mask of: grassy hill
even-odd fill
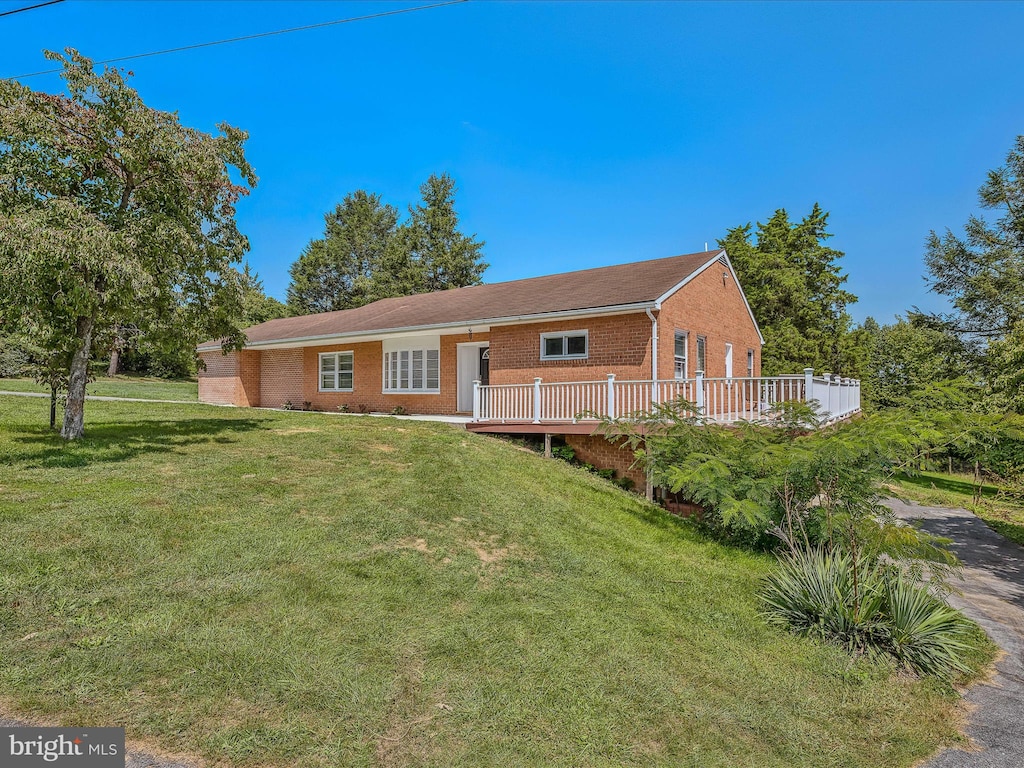
[[[347,766],[907,766],[955,735],[954,696],[937,684],[893,677],[885,667],[769,629],[757,616],[754,589],[771,560],[704,541],[687,526],[587,473],[446,425],[384,419],[175,405],[92,402],[87,407],[87,439],[66,447],[45,431],[46,401],[0,396],[0,695],[10,712],[72,724],[123,724],[132,738],[232,765]]]

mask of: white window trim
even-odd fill
[[[342,351],[323,353],[318,353],[318,392],[334,393],[341,392],[354,392],[354,351],[350,350],[344,350]],[[340,362],[337,358],[342,355],[348,355],[352,356],[352,365],[353,387],[345,388],[325,388],[322,386],[323,382],[323,373],[322,362],[324,357],[335,357],[335,382],[337,382],[340,371]]]
[[[587,359],[589,356],[589,332],[585,329],[580,330],[540,333],[540,360],[544,361],[553,360],[572,360]],[[545,355],[545,343],[548,338],[565,338],[573,336],[583,336],[585,340],[585,345],[586,351],[582,354]],[[568,348],[567,341],[564,348]]]
[[[703,335],[697,335],[695,345],[695,364],[704,376],[707,377],[707,370],[700,370],[707,367],[707,337]],[[703,366],[702,364],[700,352],[702,346],[703,347],[704,355]]]
[[[688,348],[690,332],[686,330],[675,329],[673,337],[673,371],[674,377],[678,380],[686,380],[689,373],[689,353]],[[675,352],[675,344],[679,336],[682,336],[684,341],[684,354],[682,355],[683,369],[681,377],[676,369],[676,365],[680,358]]]
[[[754,374],[755,362],[756,362],[754,349],[748,347],[747,354],[747,377],[752,378]]]
[[[404,395],[439,395],[441,391],[442,377],[440,347],[403,347],[394,349],[384,349],[381,359],[382,367],[382,394],[389,395],[399,394]],[[438,388],[411,388],[412,362],[412,353],[420,350],[423,354],[423,369],[424,383],[426,383],[427,369],[427,352],[437,352],[438,362]],[[401,376],[398,377],[399,388],[390,388],[388,375],[387,354],[398,354],[402,352],[409,352],[409,360],[410,388],[401,388]]]

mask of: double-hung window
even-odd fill
[[[586,330],[578,331],[547,333],[540,334],[540,360],[584,359],[588,357],[589,348],[588,341],[588,334]]]
[[[674,338],[674,374],[676,379],[684,379],[688,378],[688,332],[676,330]]]
[[[383,388],[385,392],[408,392],[435,393],[439,392],[439,348],[427,349],[403,349],[387,351],[384,354]]]
[[[702,336],[697,336],[696,347],[696,362],[697,370],[706,376],[707,375],[706,364],[706,337]]]
[[[319,391],[353,391],[354,354],[350,352],[343,352],[321,353],[319,357]]]

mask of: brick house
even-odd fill
[[[724,249],[704,252],[500,283],[381,300],[355,309],[273,320],[246,330],[246,348],[224,354],[216,340],[200,345],[199,398],[201,402],[278,408],[287,403],[326,411],[349,410],[391,413],[398,406],[410,414],[465,415],[472,430],[507,433],[526,432],[562,435],[583,460],[629,473],[628,460],[594,432],[597,416],[618,416],[682,397],[713,418],[729,421],[758,415],[770,403],[785,399],[810,399],[814,384],[809,373],[760,379],[762,336]]]
[[[724,250],[668,258],[383,300],[355,309],[274,320],[246,329],[246,349],[223,354],[218,342],[208,342],[197,348],[206,368],[199,373],[199,397],[202,402],[267,407],[308,402],[317,410],[336,410],[341,404],[388,412],[400,405],[411,414],[472,414],[473,381],[488,385],[532,384],[537,376],[550,383],[602,380],[611,373],[621,380],[687,379],[701,369],[706,376],[758,377],[762,337]]]

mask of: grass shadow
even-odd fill
[[[939,490],[964,496],[969,500],[973,498],[975,486],[969,481],[950,477],[923,473],[912,475],[902,474],[898,476],[899,481],[927,490]],[[983,497],[994,498],[999,493],[999,489],[993,485],[983,484],[981,490]]]
[[[69,442],[63,440],[54,432],[42,429],[26,435],[15,437],[14,442],[26,447],[9,458],[12,464],[18,464],[25,468],[80,467],[96,463],[117,462],[152,453],[173,453],[185,447],[205,443],[234,443],[234,436],[260,428],[267,421],[255,418],[225,419],[219,417],[175,420],[141,420],[87,425],[83,439]]]

